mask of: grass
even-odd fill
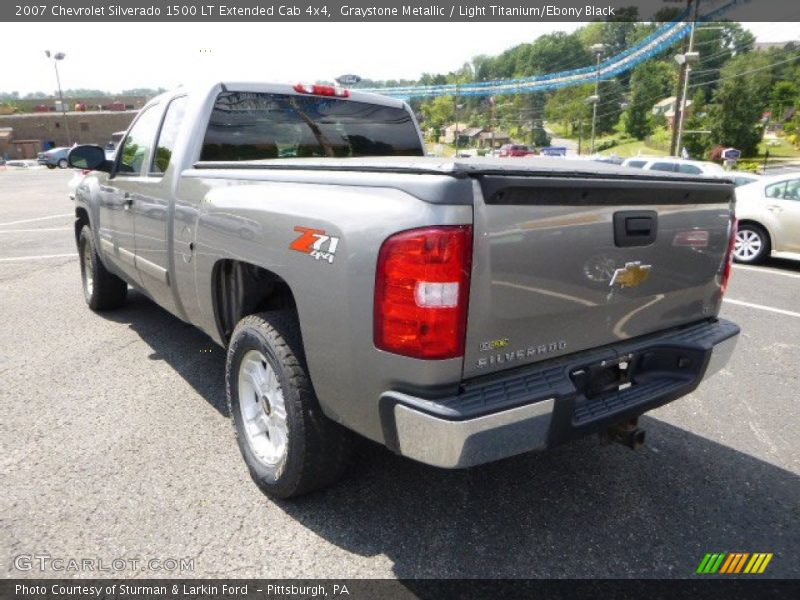
[[[800,158],[800,148],[794,146],[782,138],[773,138],[775,139],[765,140],[760,143],[758,149],[758,157],[762,159],[764,157],[766,150],[769,150],[770,159],[789,158]]]

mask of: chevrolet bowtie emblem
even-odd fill
[[[649,278],[651,270],[651,265],[643,265],[639,261],[635,262],[627,262],[623,268],[616,269],[610,281],[610,286],[618,285],[622,288],[629,288],[638,286]]]

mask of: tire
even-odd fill
[[[48,163],[47,165],[46,163],[47,168],[52,170],[56,168],[56,166]]]
[[[246,316],[238,323],[231,337],[226,360],[226,387],[228,406],[239,447],[253,480],[268,495],[278,498],[291,498],[328,486],[340,478],[349,466],[352,454],[352,435],[344,428],[326,417],[322,412],[307,373],[297,318],[293,311],[280,310]]]
[[[751,223],[748,223],[739,225],[736,235],[735,247],[733,253],[735,262],[749,264],[757,264],[762,262],[770,255],[771,249],[771,242],[768,234],[764,228],[758,225]]]
[[[127,294],[127,283],[107,270],[99,258],[96,251],[90,226],[84,225],[81,231],[78,244],[82,286],[84,297],[88,305],[92,310],[97,311],[119,308],[124,304]]]
[[[63,158],[58,161],[58,166],[60,169],[64,169],[68,168],[69,164],[67,159]]]

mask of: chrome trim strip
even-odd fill
[[[417,411],[402,404],[394,406],[394,413],[400,454],[431,465],[447,468],[467,467],[538,449],[543,449],[546,445],[555,398],[549,399],[497,413],[462,421],[450,421]]]
[[[132,252],[123,248],[118,246],[117,249],[118,255],[121,260],[135,267],[136,255]]]
[[[136,255],[136,266],[139,270],[148,275],[169,286],[169,278],[167,269],[160,266],[155,263]]]

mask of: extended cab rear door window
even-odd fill
[[[327,157],[403,156],[422,156],[424,152],[413,118],[405,109],[344,99],[314,96],[253,92],[230,92],[222,92],[217,98],[204,139],[200,161],[234,161],[282,158]]]
[[[184,116],[187,98],[185,95],[172,100],[168,106],[159,134],[150,169],[150,175],[156,176],[160,176],[164,174],[169,166],[180,126]]]
[[[141,176],[145,162],[148,158],[154,142],[159,123],[160,112],[156,105],[147,108],[140,114],[124,140],[118,152],[119,157],[116,172],[119,176]]]

